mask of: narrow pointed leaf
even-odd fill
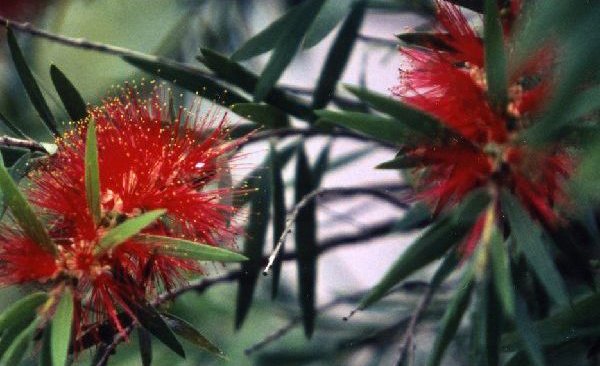
[[[382,280],[361,300],[358,309],[362,310],[374,304],[386,295],[390,289],[399,283],[411,274],[444,255],[450,248],[461,240],[471,229],[479,214],[488,203],[489,198],[483,191],[472,194],[455,210],[453,215],[442,218],[437,222],[418,239],[401,255],[384,276]]]
[[[43,332],[42,339],[42,344],[39,357],[39,366],[53,366],[52,361],[51,338],[51,327],[46,327]]]
[[[15,136],[23,138],[29,138],[26,134],[5,116],[4,115],[0,113],[0,122],[1,122],[9,129],[13,132]]]
[[[488,92],[493,104],[499,109],[505,108],[507,100],[507,93],[508,81],[505,50],[504,49],[504,37],[497,0],[485,0],[484,31],[485,59],[485,69],[488,88]]]
[[[329,165],[329,159],[332,143],[331,139],[327,144],[321,151],[318,156],[314,166],[312,174],[313,180],[313,184],[315,188],[320,186],[323,178],[326,173],[327,173]]]
[[[459,285],[441,321],[440,329],[438,330],[438,334],[435,340],[433,348],[427,362],[427,366],[435,366],[440,365],[445,351],[447,347],[453,339],[459,326],[465,312],[469,304],[473,287],[473,272],[471,268],[468,268],[463,276]]]
[[[201,70],[190,67],[185,68],[165,61],[155,60],[133,57],[123,57],[124,61],[144,71],[180,86],[190,91],[199,93],[203,97],[223,105],[231,105],[231,104],[248,102],[248,99],[205,76]]]
[[[202,57],[198,57],[198,60],[215,73],[220,78],[224,81],[237,86],[246,92],[251,93],[255,90],[258,80],[258,76],[239,64],[220,54],[209,49],[202,49]],[[311,121],[315,119],[315,116],[311,109],[301,100],[290,95],[278,88],[274,88],[265,96],[265,102],[283,111],[301,119]]]
[[[319,77],[313,96],[313,101],[312,105],[313,109],[320,109],[325,107],[333,97],[335,93],[335,88],[344,70],[349,59],[365,14],[366,4],[364,0],[356,3],[341,28],[330,49]]]
[[[506,191],[502,191],[502,207],[509,221],[513,236],[531,267],[536,276],[552,299],[558,304],[564,306],[569,303],[569,297],[564,282],[555,265],[542,240],[541,230],[537,224],[533,222],[528,214],[521,205],[516,198]]]
[[[600,321],[600,294],[596,293],[591,293],[584,296],[579,300],[570,305],[562,308],[551,315],[530,325],[532,331],[538,339],[540,344],[546,346],[556,345],[573,341],[580,337],[596,336],[600,334],[600,328],[598,325]],[[502,347],[507,351],[515,351],[523,348],[519,332],[512,332],[504,335],[502,341]]]
[[[273,232],[273,248],[276,247],[285,228],[286,216],[285,194],[285,190],[281,171],[283,167],[281,163],[280,153],[275,148],[273,142],[270,147],[270,166],[271,176],[272,198]],[[274,263],[272,268],[272,298],[276,297],[278,291],[281,273],[282,261],[280,255]],[[284,253],[284,244],[281,248],[281,253]]]
[[[52,319],[51,330],[51,350],[53,365],[58,366],[62,366],[66,365],[72,332],[73,320],[73,297],[71,291],[67,288],[66,288],[56,308],[55,314]]]
[[[333,171],[339,169],[348,165],[348,164],[356,162],[362,158],[373,152],[372,147],[368,146],[361,149],[354,151],[349,152],[332,159],[328,165],[329,167],[329,171]]]
[[[422,228],[431,223],[434,217],[432,212],[430,208],[423,202],[419,202],[414,205],[411,209],[406,212],[400,221],[396,225],[395,229],[399,231],[404,232]]]
[[[436,119],[401,102],[390,97],[375,93],[368,90],[350,86],[347,86],[347,89],[361,100],[370,104],[375,109],[381,112],[389,115],[395,118],[400,125],[423,136],[432,138],[439,137],[441,133],[445,130],[441,124]]]
[[[509,269],[510,264],[506,250],[498,229],[495,229],[490,240],[492,265],[493,275],[495,288],[498,293],[498,297],[502,302],[504,312],[510,319],[514,319],[515,313],[515,298],[513,280]]]
[[[19,365],[25,354],[33,338],[34,331],[36,330],[37,325],[37,321],[31,323],[27,328],[23,329],[17,337],[13,341],[11,345],[2,359],[2,364],[7,365]]]
[[[319,110],[314,112],[320,117],[344,127],[351,129],[371,137],[375,139],[397,144],[403,144],[407,142],[412,138],[410,129],[397,120],[360,112],[338,112],[326,110]]]
[[[97,254],[111,249],[122,243],[137,234],[142,230],[153,223],[161,216],[167,212],[163,209],[159,209],[144,213],[139,216],[129,219],[115,227],[106,233],[99,241],[98,247],[96,249]]]
[[[264,184],[263,180],[265,176],[264,172],[270,168],[270,159],[267,158],[255,169],[251,173],[247,175],[247,178],[243,179],[241,184],[236,187],[236,189],[243,189],[249,187],[258,187]],[[298,143],[293,143],[278,152],[279,162],[282,169],[287,164],[296,151]],[[254,197],[261,194],[261,190],[254,190],[239,198],[236,202],[236,207],[241,207],[254,199]]]
[[[41,292],[37,292],[17,301],[10,306],[0,314],[0,334],[4,333],[9,328],[14,326],[20,319],[31,318],[35,317],[36,309],[48,300],[48,294]]]
[[[54,135],[58,135],[57,125],[55,120],[30,69],[26,62],[22,52],[14,35],[13,31],[9,27],[7,34],[7,38],[9,47],[13,61],[21,81],[35,109],[48,128]]]
[[[87,205],[95,224],[98,225],[101,219],[101,207],[99,161],[99,154],[97,141],[96,126],[95,119],[91,118],[88,123],[86,136],[85,155],[85,166],[84,177],[85,181]]]
[[[84,119],[87,115],[87,107],[80,93],[62,71],[54,65],[50,65],[50,75],[55,88],[70,118],[74,121],[78,121]]]
[[[276,83],[295,55],[306,32],[314,20],[324,1],[325,0],[308,0],[300,5],[300,9],[288,22],[286,28],[281,34],[265,67],[256,85],[254,92],[254,100],[257,102],[264,100],[271,89]]]
[[[32,208],[27,201],[14,182],[4,164],[2,157],[0,155],[0,187],[2,190],[4,201],[11,211],[13,216],[18,224],[31,239],[45,250],[51,253],[56,253],[56,248],[44,226],[36,216]]]
[[[453,50],[444,40],[445,35],[443,33],[415,32],[408,33],[403,33],[396,35],[399,40],[409,45],[412,45],[436,49],[442,51],[451,51]]]
[[[289,126],[289,119],[287,115],[277,108],[267,104],[247,103],[238,103],[240,104],[235,104],[230,108],[233,112],[254,122],[266,128],[272,129],[285,127]]]
[[[525,302],[521,299],[518,299],[516,304],[515,323],[517,330],[524,348],[532,365],[537,366],[543,366],[546,364],[544,360],[543,351],[537,334],[534,332],[533,325],[529,317]]]
[[[420,162],[419,160],[405,155],[401,155],[393,159],[380,164],[376,166],[376,169],[401,169],[412,168],[418,165]]]
[[[244,255],[226,249],[182,239],[156,235],[144,234],[135,237],[140,239],[138,242],[156,246],[159,252],[175,257],[179,257],[193,260],[208,261],[231,262],[238,262],[248,260]]]
[[[169,326],[176,334],[190,342],[201,349],[206,351],[221,358],[225,358],[225,353],[195,328],[192,324],[174,315],[166,313],[161,314]]]
[[[326,0],[307,32],[303,44],[303,49],[308,49],[315,46],[329,34],[333,31],[335,27],[339,24],[350,11],[355,0]]]
[[[295,18],[298,12],[302,9],[301,5],[296,5],[286,12],[285,14],[248,40],[236,51],[231,56],[231,60],[238,61],[243,61],[265,53],[273,49],[281,37],[282,33],[286,31],[289,25],[289,22]]]
[[[148,331],[173,351],[183,358],[185,358],[185,352],[181,344],[178,340],[169,326],[155,308],[149,304],[138,301],[130,301],[127,305],[131,308],[140,324]]]
[[[257,280],[263,265],[262,259],[268,225],[269,221],[270,191],[269,183],[268,179],[261,179],[258,192],[252,198],[250,210],[250,218],[247,230],[247,238],[244,244],[244,254],[249,260],[242,263],[241,270],[242,274],[239,278],[236,305],[235,329],[240,329],[245,320],[252,303]]]
[[[301,308],[305,335],[310,338],[314,330],[314,326],[316,317],[316,309],[315,305],[316,299],[317,244],[316,237],[316,203],[312,200],[300,210],[296,218],[295,225],[295,241],[297,254],[299,299]],[[299,145],[295,177],[295,203],[298,204],[304,197],[315,189],[313,178],[303,146]]]
[[[3,331],[0,340],[0,358],[4,360],[7,352],[15,342],[18,338],[20,334],[22,334],[24,329],[33,324],[35,324],[34,319],[35,321],[37,313],[28,313],[18,317],[12,321],[10,327],[6,327]]]
[[[150,366],[152,363],[152,340],[149,332],[143,328],[138,328],[138,341],[140,353],[140,357],[142,362],[142,366]]]

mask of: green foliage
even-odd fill
[[[26,61],[14,35],[13,31],[9,27],[7,34],[8,45],[11,52],[12,59],[21,81],[33,105],[46,126],[54,135],[58,135],[58,131],[56,122],[40,89]]]
[[[442,256],[465,236],[474,223],[480,213],[488,202],[490,198],[483,192],[477,192],[470,195],[452,215],[440,219],[433,225],[403,253],[388,271],[379,283],[360,302],[359,309],[363,310],[377,302],[387,294],[389,290],[413,273]]]
[[[73,303],[73,296],[69,288],[65,288],[58,302],[54,315],[52,319],[50,340],[51,338],[51,348],[52,364],[58,366],[66,365],[70,345],[74,314]]]
[[[195,242],[187,240],[174,238],[170,237],[146,234],[141,234],[136,237],[136,242],[153,245],[155,245],[158,251],[174,257],[188,258],[193,260],[208,261],[233,262],[240,262],[249,259],[238,253],[222,248]]]
[[[505,107],[507,100],[507,91],[508,79],[506,68],[506,59],[504,47],[504,36],[497,1],[493,0],[485,0],[484,32],[485,52],[486,78],[487,77],[488,92],[493,103],[501,110]]]
[[[134,236],[148,226],[154,223],[159,218],[167,212],[163,209],[157,209],[126,220],[122,223],[111,229],[101,238],[96,248],[95,249],[96,253],[101,253],[112,249]]]
[[[50,65],[50,73],[52,81],[57,92],[72,121],[78,121],[84,119],[87,115],[87,108],[85,103],[79,92],[62,71],[56,65]]]
[[[88,122],[86,135],[85,158],[84,164],[85,168],[84,181],[85,179],[86,195],[88,209],[96,225],[100,224],[101,216],[101,194],[98,149],[96,130],[96,122],[92,117]]]
[[[295,235],[295,246],[298,257],[297,263],[298,269],[299,298],[303,321],[305,335],[310,338],[314,330],[314,326],[316,317],[316,282],[317,270],[316,205],[314,200],[310,200],[299,210],[295,223],[296,228]],[[300,145],[297,152],[295,192],[295,202],[297,206],[308,194],[310,194],[316,187],[314,180],[313,173],[310,168],[303,146]]]
[[[26,234],[37,244],[49,252],[55,254],[57,250],[43,224],[36,215],[34,211],[16,185],[5,166],[2,158],[0,155],[0,189],[2,190],[4,202],[8,207],[17,223]]]

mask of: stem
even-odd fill
[[[399,200],[391,194],[381,190],[370,188],[359,187],[357,188],[350,187],[348,188],[321,188],[314,190],[303,197],[301,201],[296,204],[288,215],[286,221],[286,225],[283,232],[270,256],[267,264],[263,271],[263,275],[268,275],[287,237],[291,231],[294,223],[301,209],[305,207],[310,202],[318,197],[331,194],[338,196],[366,195],[370,195],[383,200],[402,209],[406,209],[410,207],[408,204]]]
[[[45,147],[38,142],[33,140],[27,139],[21,139],[8,136],[0,136],[0,147],[16,148],[24,148],[29,150],[33,152],[42,152],[40,153],[49,154]]]

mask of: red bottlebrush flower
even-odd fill
[[[77,122],[76,127],[57,140],[58,150],[30,174],[29,200],[47,217],[50,234],[59,249],[55,257],[20,233],[6,229],[0,249],[0,284],[6,285],[32,282],[45,283],[49,281],[56,286],[70,286],[74,293],[77,334],[98,322],[108,319],[117,330],[125,333],[119,312],[135,320],[130,304],[140,301],[147,302],[161,290],[168,290],[184,282],[189,275],[202,273],[204,269],[196,262],[160,251],[160,243],[142,242],[134,237],[109,250],[99,250],[99,240],[111,229],[126,220],[156,209],[163,209],[167,212],[158,220],[144,229],[141,233],[187,239],[215,246],[231,246],[238,231],[230,222],[236,209],[225,201],[237,192],[230,187],[220,187],[219,181],[229,170],[229,163],[240,140],[229,140],[226,116],[211,112],[201,116],[180,109],[177,118],[170,117],[170,108],[156,95],[147,101],[138,100],[132,91],[121,97],[108,100],[101,107],[92,109],[86,121]],[[86,203],[85,170],[86,132],[90,119],[95,120],[98,150],[101,215],[100,223],[95,223]]]
[[[449,2],[438,0],[437,5],[439,41],[449,46],[446,50],[434,47],[402,48],[401,52],[409,65],[401,70],[400,83],[391,91],[404,102],[435,117],[444,125],[462,137],[448,142],[423,142],[403,148],[406,155],[420,164],[413,170],[418,176],[419,197],[429,202],[437,212],[458,202],[473,189],[489,185],[510,189],[537,219],[548,225],[556,224],[558,217],[554,210],[555,203],[565,200],[561,184],[573,172],[573,162],[569,154],[560,146],[546,147],[543,151],[527,146],[516,138],[517,133],[531,123],[531,117],[540,111],[552,85],[552,64],[555,53],[547,47],[538,52],[509,78],[509,99],[505,110],[497,110],[488,98],[483,43],[457,6]],[[509,37],[511,27],[521,7],[521,1],[512,1],[503,13],[507,19],[505,37]],[[472,238],[465,245],[464,253],[471,253],[474,247]],[[480,232],[480,222],[474,230]]]

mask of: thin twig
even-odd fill
[[[402,209],[406,209],[411,206],[383,190],[361,187],[349,187],[347,188],[319,188],[305,195],[293,208],[291,212],[287,215],[285,227],[275,247],[270,256],[267,264],[263,271],[263,275],[268,275],[287,237],[291,231],[294,223],[301,209],[305,207],[310,202],[318,197],[332,194],[336,196],[369,195],[382,199],[391,204]]]
[[[275,137],[281,138],[299,136],[305,137],[322,136],[336,137],[353,139],[364,142],[374,142],[385,148],[397,150],[398,146],[392,143],[383,140],[377,139],[364,135],[348,130],[336,129],[328,131],[321,129],[311,128],[307,129],[297,128],[281,128],[258,132],[251,135],[239,145],[241,147],[245,145],[268,139]]]
[[[407,351],[411,349],[413,345],[414,336],[418,322],[423,313],[425,312],[431,301],[436,288],[435,286],[429,286],[417,306],[413,312],[411,316],[408,324],[402,336],[399,349],[400,355],[396,365],[401,365],[408,353]]]
[[[0,147],[11,147],[24,148],[29,150],[33,152],[41,152],[47,155],[48,151],[38,142],[33,140],[27,139],[21,139],[8,136],[0,136]]]
[[[81,38],[77,38],[69,37],[49,32],[35,27],[28,23],[22,23],[0,16],[0,26],[6,27],[18,31],[30,34],[36,36],[71,47],[98,52],[121,57],[127,57],[144,60],[152,62],[159,62],[167,65],[176,67],[182,70],[192,73],[201,74],[204,76],[210,76],[210,73],[204,73],[200,70],[187,64],[174,61],[170,59],[144,53],[121,47],[103,43],[91,41]]]

